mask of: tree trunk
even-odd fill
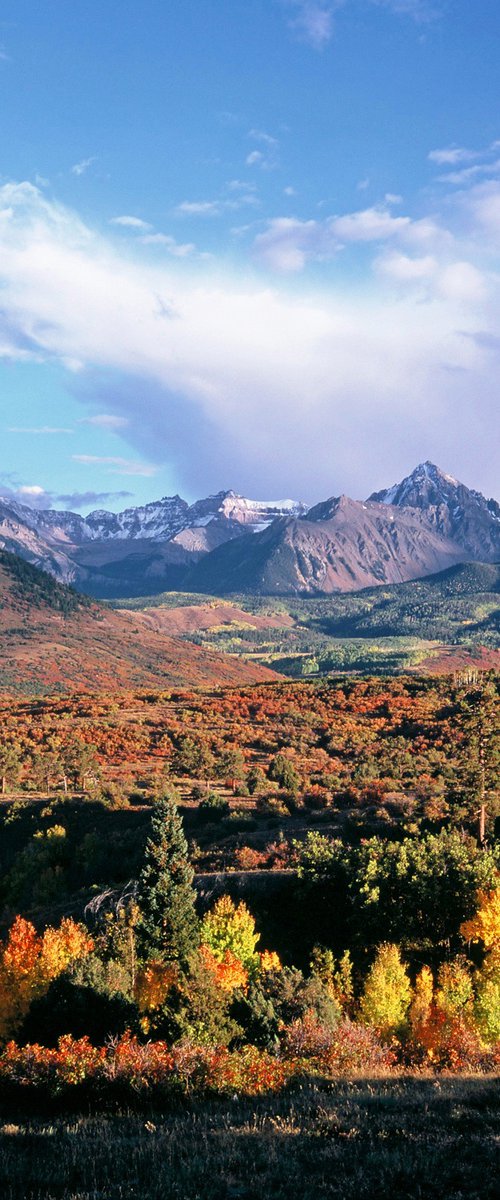
[[[480,804],[479,811],[479,840],[482,847],[485,842],[486,820],[486,753],[484,728],[482,722],[479,737],[479,766],[480,770],[479,789],[479,800]]]
[[[479,841],[482,846],[484,846],[486,839],[486,804],[481,804],[479,811]]]

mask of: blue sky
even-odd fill
[[[266,499],[294,495],[311,501],[344,491],[359,497],[395,481],[426,457],[491,496],[497,488],[500,222],[499,5],[495,0],[184,0],[182,5],[146,0],[139,6],[123,0],[4,0],[0,22],[0,81],[3,133],[0,167],[1,490],[37,505],[119,508],[178,491],[190,500],[225,487]]]

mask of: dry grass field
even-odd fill
[[[407,1200],[492,1200],[497,1197],[500,1168],[500,1094],[497,1078],[406,1077],[397,1079],[343,1080],[311,1086],[270,1097],[202,1103],[174,1112],[87,1116],[69,1114],[28,1118],[4,1111],[0,1131],[0,1194],[4,1200],[252,1200],[284,1200],[291,1197],[303,1200],[337,1197],[341,1200]]]

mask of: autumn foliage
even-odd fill
[[[272,1092],[301,1077],[416,1070],[492,1071],[500,1060],[500,882],[496,845],[474,839],[474,796],[465,758],[474,751],[458,693],[438,682],[356,680],[225,691],[131,694],[118,710],[109,697],[40,701],[39,711],[14,706],[5,716],[10,749],[3,759],[5,789],[37,787],[63,794],[28,822],[21,806],[5,812],[5,835],[21,847],[11,858],[4,890],[4,912],[36,913],[37,927],[22,915],[15,917],[0,953],[0,1092],[33,1089],[53,1098],[77,1089],[93,1097],[133,1098]],[[117,786],[126,776],[131,789],[140,784],[139,804],[110,815],[120,817],[120,854],[100,843],[100,824],[84,824],[98,789]],[[95,896],[102,885],[103,910],[93,909],[92,933],[69,917],[50,925],[70,890]],[[228,892],[207,906],[220,887],[206,877],[220,866],[240,872],[226,875]],[[493,828],[495,790],[485,772],[489,828]],[[285,897],[281,910],[265,906],[270,895]],[[79,822],[85,833],[74,849],[70,835]],[[74,884],[73,864],[89,872]],[[80,800],[66,801],[66,789],[80,793]],[[251,910],[254,896],[262,935]],[[121,874],[109,880],[110,862]],[[95,889],[95,863],[103,866]]]
[[[1,954],[0,965],[0,1037],[5,1038],[14,1033],[28,1012],[33,1001],[47,992],[51,982],[67,970],[69,966],[90,953],[93,943],[85,927],[76,923],[71,918],[64,918],[59,928],[48,927],[42,935],[38,935],[33,925],[18,915],[12,926]]]

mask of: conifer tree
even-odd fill
[[[193,870],[188,859],[188,849],[176,803],[172,795],[168,794],[156,803],[151,822],[151,828],[145,851],[144,863],[139,878],[137,900],[139,911],[137,930],[138,953],[143,959],[184,964],[199,944],[198,923],[195,910],[196,894],[193,885]]]
[[[487,817],[494,818],[498,813],[500,801],[499,776],[500,760],[500,726],[497,688],[492,680],[481,679],[476,686],[468,688],[462,696],[459,716],[463,739],[461,771],[463,792],[471,818],[477,820],[479,842],[483,847],[486,841]]]

